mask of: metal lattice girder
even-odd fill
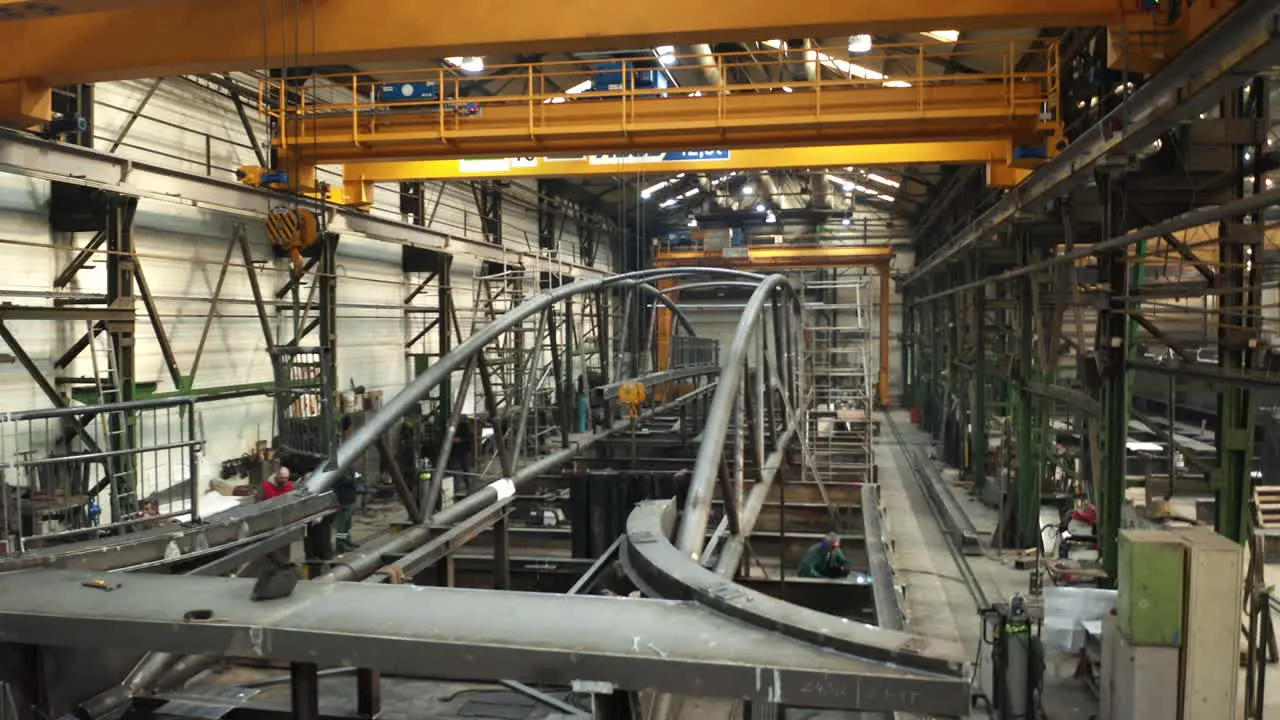
[[[1164,132],[1217,106],[1224,94],[1238,87],[1250,75],[1270,69],[1280,58],[1280,37],[1273,32],[1280,10],[1273,2],[1247,2],[1200,37],[1156,75],[1133,92],[1124,103],[1074,141],[1064,151],[1035,172],[1013,192],[1007,194],[981,216],[908,273],[904,283],[912,285],[950,263],[1029,209],[1092,179],[1091,170],[1107,158],[1131,154],[1154,143]]]
[[[228,656],[359,667],[386,672],[462,680],[506,679],[565,685],[577,680],[608,682],[625,691],[653,688],[669,692],[736,698],[765,695],[782,704],[854,710],[892,710],[908,706],[950,714],[961,709],[938,698],[954,698],[957,682],[967,708],[966,683],[955,678],[922,675],[844,655],[728,618],[695,603],[349,583],[300,583],[289,597],[260,603],[250,600],[254,580],[132,574],[110,593],[81,586],[101,576],[77,571],[34,570],[0,576],[0,634],[9,642],[77,648],[113,648],[196,654],[214,649]],[[211,610],[214,622],[186,622],[188,611]]]

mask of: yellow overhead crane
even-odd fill
[[[472,91],[475,81],[441,68],[391,73],[374,84],[350,74],[269,79],[262,82],[263,105],[278,129],[273,143],[296,166],[383,160],[523,156],[556,153],[628,153],[691,149],[771,147],[1005,138],[1022,145],[1042,145],[1057,132],[1058,74],[1057,43],[1026,51],[1043,57],[1040,70],[1013,70],[1024,52],[1016,43],[1002,40],[959,43],[950,50],[940,50],[937,43],[886,44],[850,63],[847,47],[811,50],[829,67],[808,80],[791,80],[782,74],[798,62],[793,52],[758,53],[751,62],[741,53],[715,53],[680,59],[683,66],[715,68],[714,79],[674,89],[655,84],[657,71],[633,62],[614,62],[607,85],[580,61],[489,66],[492,73],[511,79],[509,93],[489,96]],[[934,60],[954,59],[996,68],[992,73],[930,74],[924,52]],[[338,101],[323,102],[335,87],[352,89]],[[420,93],[409,97],[387,92],[404,86]],[[746,74],[783,79],[744,81]]]
[[[1011,187],[1028,171],[1009,167],[1013,149],[1012,141],[995,139],[800,147],[746,148],[725,153],[681,159],[659,156],[580,155],[576,156],[430,160],[388,162],[350,163],[344,166],[342,196],[332,198],[337,203],[358,206],[372,205],[374,183],[438,180],[466,180],[499,178],[577,177],[649,172],[664,174],[691,172],[717,173],[773,169],[868,167],[908,164],[988,164],[990,185]]]
[[[370,61],[413,62],[448,56],[602,50],[685,43],[728,42],[800,37],[832,37],[860,33],[912,32],[935,29],[1001,29],[1108,25],[1122,18],[1121,0],[969,0],[949,3],[936,0],[845,0],[841,2],[780,3],[775,0],[740,0],[729,6],[708,0],[653,0],[596,7],[559,0],[495,0],[443,3],[407,2],[403,0],[293,0],[285,3],[256,0],[190,0],[181,3],[152,0],[39,0],[48,17],[29,18],[36,4],[7,1],[12,19],[0,25],[0,123],[26,126],[49,120],[50,88],[67,84],[302,65],[357,64]]]
[[[653,265],[658,268],[683,267],[708,267],[770,272],[856,267],[874,267],[879,274],[880,296],[879,314],[880,320],[879,344],[880,362],[878,381],[878,397],[881,404],[887,406],[890,401],[889,375],[890,353],[889,349],[891,294],[890,264],[895,254],[893,246],[831,246],[784,244],[713,249],[699,248],[659,248]],[[657,354],[660,364],[668,357],[674,325],[674,316],[669,310],[659,307],[657,319]],[[671,295],[674,300],[678,292],[678,279],[659,280],[659,288]]]

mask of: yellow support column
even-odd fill
[[[889,371],[891,358],[890,353],[890,344],[891,280],[888,264],[882,264],[878,266],[880,289],[880,306],[879,369],[878,392],[880,405],[887,408],[890,403]]]
[[[672,341],[675,318],[674,314],[668,309],[660,304],[655,304],[656,320],[656,349],[657,353],[656,370],[669,370]],[[663,279],[658,281],[657,286],[659,290],[665,292],[673,302],[678,302],[678,291],[674,290],[679,284],[679,279]]]

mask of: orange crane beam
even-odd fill
[[[182,2],[184,0],[0,0],[0,21],[18,21],[38,18],[57,17],[107,11],[134,9],[164,3]]]
[[[444,109],[381,113],[374,104],[365,112],[348,105],[348,111],[317,110],[315,115],[286,114],[274,144],[298,166],[383,160],[536,155],[550,153],[624,153],[680,149],[774,147],[789,145],[887,143],[1006,137],[1025,144],[1042,143],[1051,130],[1040,120],[1046,98],[1041,83],[930,84],[908,87],[823,88],[820,92],[742,92],[709,96],[594,98],[548,105],[538,96],[476,99],[477,112],[467,115],[447,109],[454,104],[443,100]]]
[[[0,26],[0,82],[23,79],[51,87],[65,84],[287,66],[349,64],[374,61],[422,62],[427,57],[603,50],[698,42],[758,41],[768,38],[819,37],[948,29],[1003,29],[1107,25],[1123,17],[1121,0],[971,0],[947,3],[930,0],[848,0],[843,2],[779,3],[774,0],[741,0],[731,6],[708,0],[657,0],[601,6],[557,0],[489,0],[428,4],[398,0],[299,0],[281,3],[256,0],[203,0],[179,3],[156,3],[145,0],[42,0],[40,4],[76,8],[100,4],[120,10],[9,21]]]

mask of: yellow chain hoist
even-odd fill
[[[268,236],[272,243],[282,250],[288,253],[292,261],[295,275],[301,275],[304,265],[303,252],[318,240],[320,232],[320,225],[318,217],[315,212],[304,208],[277,207],[271,210],[267,218],[266,224]]]
[[[619,389],[619,401],[628,406],[630,419],[635,420],[638,416],[640,407],[644,402],[646,398],[646,391],[645,386],[641,383],[632,381],[622,384]]]

